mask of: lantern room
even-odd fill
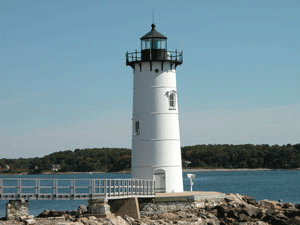
[[[155,23],[150,26],[152,27],[151,31],[142,37],[141,38],[141,48],[142,50],[151,49],[163,49],[167,50],[167,37],[156,31],[155,27]]]
[[[133,68],[135,68],[137,62],[141,70],[141,62],[149,62],[158,61],[162,61],[162,68],[164,62],[170,62],[172,67],[173,63],[176,66],[182,64],[182,56],[183,56],[182,52],[174,51],[167,51],[167,37],[160,33],[155,29],[156,25],[152,23],[151,30],[146,34],[140,38],[141,42],[141,52],[136,51],[131,53],[127,52],[126,57],[126,65],[130,65]]]
[[[167,56],[167,37],[166,37],[160,33],[155,29],[155,23],[150,26],[152,27],[151,31],[142,37],[141,38],[141,53],[142,61],[148,61],[165,60]]]

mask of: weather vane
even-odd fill
[[[153,23],[154,25],[154,8],[152,11],[152,15]]]

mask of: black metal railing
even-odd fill
[[[182,64],[183,60],[183,51],[176,51],[178,50],[172,51],[168,51],[160,52],[159,55],[155,54],[157,52],[152,51],[151,53],[150,49],[148,52],[139,52],[137,51],[129,53],[128,51],[126,54],[126,65],[130,65],[131,67],[134,63],[138,62],[157,61],[168,61],[173,62],[177,64]]]

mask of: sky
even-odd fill
[[[140,37],[150,31],[154,13],[154,21],[158,31],[168,37],[168,50],[183,50],[183,64],[177,68],[177,83],[181,140],[181,146],[201,144],[259,144],[280,145],[300,143],[300,0],[239,0],[163,1],[117,0],[113,1],[99,0],[0,0],[0,158],[40,157],[58,151],[104,147],[131,148],[131,130],[133,79],[131,67],[126,67],[125,56],[126,52],[140,50]]]

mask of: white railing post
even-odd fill
[[[2,195],[3,191],[3,179],[0,179],[0,195]]]
[[[102,179],[98,179],[98,194],[101,195],[101,189]]]
[[[93,180],[90,180],[89,183],[89,194],[92,198],[93,197],[92,190],[92,186]]]
[[[93,179],[92,182],[92,199],[94,197],[95,189],[95,179]]]
[[[111,179],[108,180],[109,184],[109,198],[111,195]]]
[[[129,194],[129,180],[126,180],[127,188],[127,197]]]
[[[40,180],[39,179],[35,179],[35,195],[37,200],[39,198],[40,186]]]
[[[57,184],[58,186],[58,180],[56,179],[54,180],[53,181],[53,185],[54,193],[54,197],[56,197],[58,193],[58,189]]]
[[[113,184],[113,194],[115,197],[116,193],[116,180],[112,180]]]
[[[104,194],[105,198],[107,194],[107,181],[108,180],[104,179]]]
[[[71,196],[75,197],[75,191],[76,193],[75,189],[75,185],[76,183],[75,179],[72,179],[70,185],[71,192]]]
[[[18,184],[17,189],[17,193],[19,196],[20,199],[21,195],[21,179],[20,178],[17,180]]]

